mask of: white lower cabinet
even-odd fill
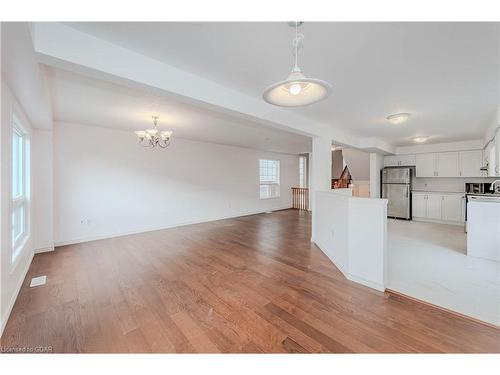
[[[454,223],[458,224],[464,222],[465,202],[463,194],[457,193],[418,192],[412,192],[412,216],[416,219]]]
[[[428,194],[427,197],[427,215],[426,217],[433,220],[441,220],[442,218],[442,196],[435,194]]]
[[[465,201],[463,195],[448,195],[442,195],[442,221],[459,222],[464,222],[464,217]]]
[[[427,196],[423,193],[413,193],[412,198],[412,216],[414,217],[421,218],[425,218],[427,215]]]

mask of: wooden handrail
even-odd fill
[[[304,210],[308,210],[309,208],[309,188],[293,187],[291,188],[292,196],[292,207],[295,209]]]

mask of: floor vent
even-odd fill
[[[41,276],[33,278],[32,279],[30,285],[30,287],[34,287],[39,286],[46,284],[46,281],[47,277],[45,276]]]

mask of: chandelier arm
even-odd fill
[[[165,148],[169,146],[170,142],[169,140],[167,141],[168,140],[163,140],[158,142],[158,146],[162,148]]]

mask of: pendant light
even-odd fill
[[[274,105],[285,107],[296,107],[309,105],[325,99],[331,93],[332,87],[328,82],[319,79],[307,78],[302,72],[298,65],[298,51],[303,45],[304,36],[298,33],[298,27],[304,23],[296,21],[294,22],[288,22],[290,26],[295,27],[295,37],[292,41],[294,58],[294,65],[292,70],[286,80],[278,82],[268,87],[263,94],[263,99],[267,102]]]

